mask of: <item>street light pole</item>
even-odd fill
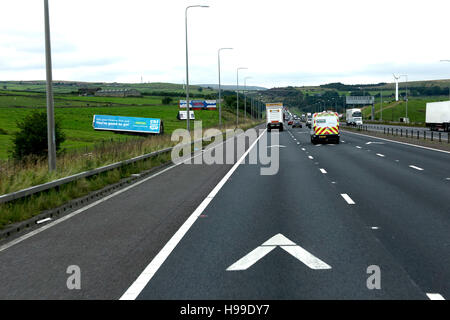
[[[221,100],[221,71],[220,56],[220,52],[223,50],[231,50],[234,48],[220,48],[218,51],[218,67],[219,85],[219,124],[220,128],[222,125],[222,117]]]
[[[246,89],[246,81],[247,79],[251,79],[253,77],[245,77],[244,80],[244,100],[245,98],[244,106],[244,117],[246,120],[246,103],[247,99],[246,98],[247,98]]]
[[[402,75],[400,75],[406,77],[406,120],[408,117],[408,75],[406,74]]]
[[[446,59],[447,60],[440,60],[440,62],[450,62],[450,60]],[[448,89],[449,89],[449,101],[450,99],[450,85]]]
[[[249,69],[245,67],[240,67],[238,68],[237,69],[237,89],[236,87],[237,94],[237,98],[236,115],[236,126],[238,126],[239,122],[239,70]]]
[[[191,8],[197,7],[202,8],[209,8],[209,6],[201,5],[194,5],[186,7],[185,12],[185,33],[186,55],[186,98],[187,120],[187,129],[189,133],[190,131],[190,111],[189,90],[189,72],[188,51],[188,9]]]
[[[48,150],[48,163],[49,171],[53,171],[56,170],[56,150],[55,131],[54,108],[53,92],[52,83],[52,68],[51,51],[50,30],[49,13],[49,9],[48,0],[44,0],[45,29],[45,42],[46,64],[46,72],[47,116],[47,128]]]

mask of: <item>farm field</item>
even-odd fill
[[[426,102],[431,102],[444,101],[448,100],[448,97],[436,97],[432,98],[410,98],[408,102],[408,115],[410,122],[421,123],[425,123]],[[383,107],[382,116],[383,120],[387,121],[391,121],[398,122],[400,117],[405,117],[406,113],[406,101],[400,101],[396,102],[394,101],[387,104],[383,102]],[[363,109],[363,118],[369,120],[371,116],[371,108],[372,107],[368,106]],[[375,120],[380,120],[381,112],[380,104],[379,102],[375,104]]]
[[[178,99],[174,98],[174,102],[169,105],[162,105],[160,97],[125,98],[107,97],[86,97],[63,95],[55,95],[55,117],[61,120],[62,128],[66,135],[66,140],[61,147],[67,151],[85,148],[86,150],[103,141],[120,141],[141,138],[128,135],[117,134],[110,132],[93,131],[92,122],[94,114],[129,116],[136,117],[161,118],[164,122],[165,134],[169,134],[177,128],[185,128],[185,121],[176,120],[178,109]],[[0,159],[6,159],[12,146],[12,134],[17,131],[16,123],[35,110],[46,112],[46,99],[44,94],[34,93],[16,93],[0,91]],[[218,124],[218,111],[204,110],[206,111],[195,111],[196,119],[202,120],[204,128]],[[234,121],[234,116],[230,113],[223,111],[223,121]]]

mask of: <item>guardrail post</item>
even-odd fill
[[[424,139],[425,141],[426,139],[426,131],[423,131]]]
[[[431,131],[431,141],[433,141],[433,131]]]
[[[402,138],[403,135],[403,131],[401,127],[400,132]]]
[[[382,128],[384,129],[383,133],[386,134],[386,128]]]
[[[439,142],[441,142],[441,132],[439,132]]]
[[[417,132],[417,138],[419,141],[419,129]]]

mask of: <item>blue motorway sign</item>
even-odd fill
[[[163,132],[161,119],[148,118],[126,117],[121,116],[99,115],[94,115],[93,120],[93,126],[95,130],[118,131],[127,132],[150,133],[154,133],[158,134]]]

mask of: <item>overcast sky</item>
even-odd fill
[[[54,80],[117,82],[140,82],[142,75],[144,82],[162,82],[183,83],[185,79],[185,43],[184,10],[187,5],[203,4],[211,7],[189,9],[190,84],[217,83],[217,49],[221,47],[234,47],[229,51],[222,51],[222,84],[236,84],[236,67],[249,67],[240,72],[241,78],[248,77],[247,84],[268,87],[314,85],[338,81],[351,84],[362,83],[393,82],[392,72],[406,74],[410,80],[450,79],[450,63],[439,62],[450,57],[450,0],[376,0],[316,0],[312,1],[288,0],[200,0],[196,1],[174,0],[50,0],[50,14]],[[2,0],[0,15],[0,80],[45,80],[45,69],[43,0]]]

